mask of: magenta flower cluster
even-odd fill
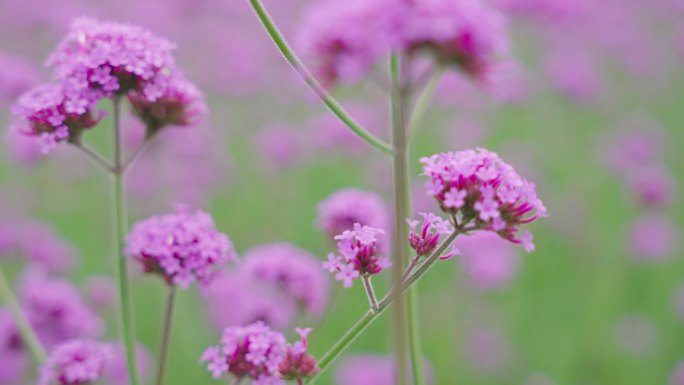
[[[50,356],[41,368],[40,376],[38,381],[38,385],[82,385],[93,384],[100,380],[104,373],[107,363],[110,359],[112,352],[108,345],[89,340],[72,340],[59,345],[53,350]]]
[[[305,54],[317,59],[318,72],[325,83],[332,84],[356,81],[372,72],[391,51],[401,51],[409,55],[427,53],[439,65],[456,67],[472,78],[484,81],[498,56],[506,55],[508,48],[505,17],[498,11],[480,0],[425,0],[407,1],[385,0],[374,1],[362,0],[333,0],[319,3],[310,10],[305,19],[300,34],[301,45]]]
[[[218,231],[211,216],[207,213],[200,211],[192,211],[185,207],[178,207],[176,212],[149,218],[136,224],[127,237],[126,255],[140,262],[145,272],[160,274],[168,284],[176,284],[186,289],[193,282],[207,283],[221,266],[236,259],[232,243],[228,236]]]
[[[424,173],[429,179],[426,187],[428,194],[435,198],[443,211],[455,217],[460,216],[461,226],[473,221],[474,228],[496,232],[503,238],[515,243],[522,243],[527,252],[534,250],[532,235],[528,230],[519,236],[520,226],[547,215],[546,207],[537,196],[535,185],[519,176],[512,167],[499,158],[498,154],[482,149],[443,153],[421,159]]]
[[[314,374],[318,371],[315,359],[306,353],[306,337],[312,329],[296,329],[302,339],[292,345],[288,344],[283,334],[270,328],[260,321],[248,325],[225,328],[220,345],[210,347],[202,354],[201,361],[206,362],[208,369],[214,378],[219,378],[225,373],[230,373],[239,381],[245,378],[252,378],[255,385],[285,385],[284,379],[302,379]]]
[[[332,273],[335,273],[335,279],[343,282],[343,286],[347,288],[351,287],[354,279],[364,276],[376,275],[385,269],[391,266],[391,261],[385,257],[378,256],[378,236],[385,233],[383,230],[355,223],[352,229],[346,230],[341,234],[334,238],[339,241],[337,244],[339,255],[329,254],[328,261],[323,263],[323,267]]]
[[[407,222],[411,229],[409,236],[409,245],[416,252],[416,256],[420,257],[429,255],[438,246],[441,235],[451,235],[454,231],[453,226],[447,221],[432,213],[419,213],[422,217],[422,225],[420,220],[416,220],[408,219]],[[454,255],[457,251],[453,250],[439,258],[443,259],[447,259]]]
[[[201,93],[188,81],[177,67],[171,52],[176,46],[142,28],[126,24],[100,21],[88,18],[74,20],[68,34],[51,54],[46,63],[53,71],[55,82],[39,86],[20,97],[12,110],[19,120],[12,126],[15,131],[40,138],[45,152],[51,150],[57,142],[64,141],[79,143],[84,130],[95,126],[103,115],[93,113],[96,104],[104,98],[129,97],[134,111],[147,126],[150,136],[166,125],[187,125],[193,123],[198,115],[206,110]]]

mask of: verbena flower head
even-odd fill
[[[386,207],[381,197],[375,193],[352,188],[340,190],[334,193],[321,202],[318,207],[317,225],[328,234],[331,239],[342,232],[351,228],[356,223],[376,228],[385,228],[388,222]]]
[[[435,154],[430,157],[422,158],[424,175],[428,176],[429,180],[426,187],[429,195],[434,196],[443,211],[456,217],[461,221],[461,225],[472,222],[475,229],[493,231],[509,241],[522,244],[528,252],[534,249],[531,232],[525,231],[522,235],[518,235],[520,226],[531,222],[540,217],[547,216],[547,211],[541,200],[537,197],[535,185],[519,176],[512,167],[499,158],[497,154],[482,149]]]
[[[91,106],[101,98],[125,95],[132,91],[137,92],[148,101],[152,102],[162,97],[173,77],[176,66],[171,53],[175,46],[167,40],[156,36],[146,29],[126,24],[111,22],[102,22],[92,18],[78,18],[71,24],[70,31],[48,58],[46,64],[53,69],[56,76],[64,85],[66,94],[81,110]]]
[[[242,271],[257,281],[272,286],[275,290],[284,292],[285,295],[291,298],[304,310],[315,316],[321,315],[325,309],[327,303],[328,287],[328,277],[320,268],[320,261],[308,252],[288,243],[281,242],[258,246],[246,251],[243,257]]]
[[[422,226],[420,220],[414,220],[408,219],[407,222],[411,229],[409,236],[409,244],[419,257],[430,255],[434,249],[438,246],[441,235],[449,235],[453,233],[454,229],[450,223],[431,213],[419,213],[422,217]],[[453,256],[453,252],[440,257],[443,259],[447,259]]]
[[[210,347],[202,354],[201,361],[206,362],[208,369],[214,378],[219,378],[225,373],[230,373],[238,379],[249,378],[253,379],[256,385],[284,384],[279,375],[278,369],[287,352],[287,342],[282,333],[274,331],[260,321],[259,321],[246,326],[231,327],[224,330],[220,345]]]
[[[24,93],[12,107],[12,112],[18,120],[10,126],[13,131],[25,135],[38,138],[43,152],[46,153],[52,150],[58,142],[65,141],[78,143],[84,130],[94,127],[99,121],[101,117],[95,117],[89,108],[75,106],[72,99],[67,96],[65,89],[62,85],[50,83],[38,86]]]
[[[191,126],[197,124],[202,117],[208,110],[202,92],[192,83],[179,74],[175,74],[163,92],[157,99],[150,101],[148,97],[139,92],[132,92],[127,96],[133,108],[133,113],[145,123],[147,137],[151,137],[168,125],[179,126]]]
[[[3,362],[0,366],[0,384],[19,384],[26,373],[29,364],[27,355],[17,327],[13,317],[9,310],[0,307],[0,362]]]
[[[383,270],[391,266],[391,262],[388,258],[378,256],[378,235],[385,234],[383,230],[355,223],[353,229],[345,231],[336,237],[339,255],[330,254],[327,261],[323,263],[323,268],[327,269],[330,273],[335,273],[335,279],[343,282],[345,288],[351,287],[354,279],[363,276],[375,275],[379,273]]]
[[[66,280],[50,278],[38,271],[30,271],[22,281],[19,290],[19,302],[28,320],[37,333],[42,343],[49,348],[61,342],[71,339],[99,337],[104,330],[104,325],[102,320],[86,303],[76,287]]]
[[[111,354],[110,347],[105,344],[94,341],[86,340],[71,340],[55,347],[41,368],[40,377],[37,385],[80,385],[93,384],[100,380],[104,372],[106,364],[109,359]]]
[[[152,217],[137,223],[127,237],[126,255],[140,262],[145,272],[159,274],[165,279],[168,284],[176,284],[186,289],[193,282],[207,283],[221,266],[236,259],[232,243],[226,234],[218,232],[213,220],[209,214],[201,211],[192,211],[185,207],[179,206],[176,212]]]
[[[401,30],[402,42],[408,52],[429,52],[441,65],[456,66],[472,78],[483,79],[498,56],[506,55],[508,48],[508,40],[505,17],[499,12],[481,0],[416,0],[410,2],[405,12],[405,23]]]
[[[297,380],[300,384],[304,380],[316,375],[320,370],[314,357],[307,353],[307,336],[313,330],[310,328],[296,328],[296,332],[300,335],[300,340],[288,346],[285,356],[279,366],[279,374],[284,380],[291,381]]]
[[[280,289],[262,281],[257,281],[239,269],[224,270],[213,279],[209,284],[202,288],[202,292],[207,311],[208,317],[215,329],[222,330],[227,327],[250,324],[256,321],[261,321],[273,328],[280,330],[284,330],[291,327],[297,315],[297,303],[292,297],[283,293]]]

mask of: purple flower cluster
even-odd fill
[[[100,21],[88,18],[74,20],[67,35],[50,55],[46,63],[53,71],[55,82],[39,86],[21,96],[12,109],[18,120],[13,126],[15,131],[40,138],[45,152],[51,150],[57,142],[64,141],[79,143],[84,130],[96,126],[102,115],[95,116],[93,111],[97,103],[104,98],[128,97],[133,106],[133,110],[148,127],[148,135],[152,135],[166,125],[190,125],[206,110],[202,94],[188,81],[177,67],[171,53],[175,45],[142,28],[126,24]]]
[[[105,344],[88,340],[71,340],[55,347],[41,369],[38,385],[82,385],[93,384],[100,380],[104,373],[105,367],[111,356],[111,351],[109,346]]]
[[[3,362],[0,366],[0,384],[18,384],[27,371],[29,362],[16,324],[13,317],[9,311],[5,309],[0,309],[0,362]]]
[[[355,223],[352,230],[346,230],[341,234],[336,236],[337,244],[339,255],[329,254],[328,261],[323,263],[323,268],[335,274],[335,279],[343,282],[343,286],[346,288],[352,287],[353,279],[363,276],[367,276],[379,274],[382,270],[391,266],[391,262],[388,258],[378,256],[378,235],[384,234],[383,230]]]
[[[297,379],[300,384],[302,379],[308,378],[317,374],[320,370],[314,357],[307,353],[307,338],[312,330],[311,328],[296,328],[296,332],[300,336],[300,340],[288,346],[285,356],[279,366],[279,372],[281,377],[285,380],[292,381]]]
[[[504,162],[495,153],[482,149],[435,154],[437,155],[422,158],[424,175],[428,176],[427,192],[437,200],[442,210],[455,217],[460,215],[461,226],[472,221],[476,229],[493,231],[509,241],[522,244],[528,252],[534,250],[531,233],[527,230],[520,237],[518,234],[520,225],[532,222],[536,219],[548,215],[545,206],[537,196],[535,185],[519,176],[512,167]]]
[[[59,236],[55,230],[47,224],[40,221],[15,219],[11,222],[0,223],[0,258],[11,258],[19,255],[32,265],[51,273],[64,273],[72,271],[78,262],[78,254],[74,247],[66,240]]]
[[[177,212],[152,217],[137,223],[127,237],[126,255],[140,262],[145,272],[160,274],[168,284],[175,284],[187,289],[191,283],[195,281],[206,283],[213,277],[218,268],[227,263],[236,259],[232,243],[227,235],[217,231],[213,220],[209,214],[201,211],[192,211],[184,207],[178,207]]]
[[[286,297],[290,299],[313,316],[320,316],[325,309],[327,303],[328,289],[328,278],[320,268],[320,263],[317,258],[305,251],[289,243],[282,242],[257,246],[245,252],[240,270],[256,281],[272,286],[277,291],[284,292]]]
[[[351,228],[356,223],[376,228],[386,228],[388,222],[385,204],[381,197],[375,193],[352,188],[346,188],[338,191],[332,194],[321,202],[318,206],[317,224],[332,240],[337,235]]]
[[[82,297],[77,288],[68,281],[49,277],[37,271],[30,271],[23,280],[19,288],[19,302],[28,320],[37,333],[42,343],[48,347],[50,347],[67,340],[81,338],[95,338],[100,336],[104,330],[103,320],[87,304]]]
[[[449,235],[453,233],[454,229],[450,223],[431,213],[419,213],[423,218],[421,226],[421,221],[408,219],[407,222],[411,229],[409,236],[409,243],[412,249],[414,249],[418,257],[426,256],[432,253],[439,243],[439,240],[442,235]],[[443,259],[447,259],[454,255],[453,251],[439,258]]]
[[[505,18],[497,10],[478,0],[427,0],[407,1],[385,0],[379,1],[357,0],[325,1],[313,7],[306,16],[300,34],[301,45],[306,55],[316,59],[319,72],[325,83],[329,84],[353,82],[370,73],[379,62],[393,50],[400,50],[410,55],[426,52],[440,65],[457,67],[469,76],[481,80],[485,79],[496,57],[507,53],[508,45]]]
[[[209,347],[202,355],[201,360],[207,363],[207,367],[214,378],[219,378],[225,373],[229,373],[240,379],[247,377],[252,378],[255,385],[272,385],[285,383],[279,378],[278,369],[287,352],[287,342],[284,336],[280,333],[272,330],[262,322],[259,321],[249,325],[226,328],[223,333],[220,345]]]
[[[518,264],[519,256],[515,247],[491,232],[477,232],[471,235],[458,237],[454,244],[461,250],[462,254],[459,259],[462,264],[464,273],[471,287],[483,291],[493,291],[502,289],[515,278],[518,271]]]

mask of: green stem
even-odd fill
[[[4,303],[8,306],[18,326],[19,332],[22,340],[37,363],[40,364],[45,360],[46,356],[45,350],[32,327],[25,316],[19,304],[14,295],[7,279],[1,268],[0,269],[0,297]]]
[[[430,268],[439,258],[455,239],[462,231],[457,229],[428,257],[426,261],[417,268],[415,273],[410,276],[402,283],[394,286],[390,291],[378,304],[378,311],[368,310],[318,361],[318,365],[321,370],[318,374],[307,381],[307,384],[311,384],[348,348],[351,343],[403,293],[414,285]]]
[[[168,357],[170,337],[176,294],[176,285],[170,285],[169,289],[164,320],[163,329],[159,354],[160,355],[156,381],[155,382],[156,385],[162,385],[164,382],[164,377],[166,365]]]
[[[332,112],[360,138],[373,148],[381,152],[391,155],[393,150],[391,146],[369,132],[357,123],[319,83],[299,58],[295,54],[281,33],[264,7],[259,0],[248,0],[263,26],[278,49],[291,66],[300,77]]]
[[[362,279],[368,300],[372,310],[376,313],[379,309],[376,295],[371,281],[371,277],[368,275],[362,275]]]
[[[135,337],[130,290],[128,279],[127,264],[127,259],[124,254],[124,238],[127,231],[126,206],[125,198],[123,153],[120,122],[120,98],[115,96],[113,109],[115,158],[114,173],[114,200],[115,217],[116,257],[118,261],[118,281],[120,305],[120,319],[123,335],[130,385],[139,385],[135,348]]]
[[[414,133],[420,123],[421,123],[430,104],[435,91],[443,73],[443,69],[439,66],[435,71],[421,93],[416,102],[412,113],[410,117],[408,128],[410,137]]]
[[[391,58],[390,64],[391,80],[392,136],[392,141],[394,149],[393,160],[394,221],[393,228],[393,240],[392,244],[394,259],[393,280],[395,285],[400,285],[404,268],[407,264],[408,236],[407,227],[404,221],[409,216],[410,208],[410,197],[408,163],[409,151],[406,121],[406,104],[408,92],[402,83],[401,74],[401,65],[399,56],[395,54]],[[411,318],[411,312],[415,307],[411,302],[400,296],[394,309],[393,314],[394,324],[393,331],[397,361],[397,385],[407,385],[407,364],[409,357],[413,362],[413,329],[415,324]],[[408,299],[412,299],[411,292]]]

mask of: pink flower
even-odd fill
[[[40,142],[43,153],[47,153],[53,149],[58,142],[65,141],[78,143],[84,130],[94,127],[99,121],[101,117],[95,118],[89,108],[74,108],[63,86],[58,84],[43,84],[22,94],[11,109],[17,120],[11,127],[14,132],[37,138]]]
[[[287,381],[292,381],[297,380],[299,384],[304,380],[316,375],[321,370],[318,367],[316,359],[311,355],[307,353],[307,336],[313,330],[310,328],[296,328],[296,332],[300,335],[300,340],[288,346],[286,354],[279,366],[279,373],[282,378]]]
[[[355,223],[377,228],[382,228],[386,227],[388,222],[386,205],[382,198],[376,193],[350,188],[340,190],[332,194],[324,200],[318,206],[318,213],[316,222],[320,228],[326,232],[331,239],[345,231],[351,229]]]
[[[432,253],[439,243],[440,236],[445,235],[450,235],[454,230],[450,223],[431,213],[419,213],[423,217],[422,226],[419,227],[420,221],[414,220],[407,220],[411,230],[409,236],[409,243],[411,248],[415,250],[417,257],[426,256]],[[441,257],[446,260],[450,255]]]
[[[646,206],[650,206],[661,207],[673,202],[675,194],[674,192],[676,183],[671,173],[664,167],[657,165],[645,166],[635,170],[628,176],[630,185],[637,198],[638,202]]]
[[[351,287],[353,280],[361,276],[367,276],[379,274],[382,270],[391,266],[391,262],[387,258],[377,256],[378,250],[378,241],[377,236],[384,233],[382,230],[367,226],[363,226],[358,223],[354,223],[353,229],[345,231],[336,237],[339,255],[337,256],[329,256],[329,260],[323,263],[323,268],[335,273],[335,279],[343,282],[343,286],[347,288]]]
[[[360,354],[350,354],[343,356],[340,363],[335,372],[335,385],[396,385],[396,361],[394,357],[387,355],[365,353]],[[435,383],[433,373],[428,361],[424,360],[424,365],[426,369],[426,384],[430,385]]]
[[[4,363],[0,367],[0,384],[19,384],[27,372],[29,365],[28,357],[20,337],[19,332],[13,317],[8,309],[0,308],[0,362]]]
[[[40,376],[38,383],[40,385],[73,385],[77,384],[82,385],[93,384],[100,380],[105,370],[105,366],[111,355],[110,347],[104,344],[98,342],[87,340],[73,340],[64,343],[58,346],[51,352],[50,356],[41,367]]]
[[[202,354],[201,361],[206,362],[209,370],[214,378],[219,378],[225,373],[229,373],[239,380],[247,377],[253,379],[255,384],[274,384],[285,385],[280,378],[278,370],[280,365],[287,353],[287,343],[285,337],[280,333],[272,330],[262,322],[259,321],[246,326],[229,327],[225,329],[219,345],[210,347]]]
[[[315,317],[319,316],[324,312],[328,298],[328,277],[321,271],[319,260],[308,252],[288,243],[280,242],[253,247],[244,253],[240,271],[249,276],[254,280],[273,287],[273,291],[279,291],[289,297],[304,310]]]
[[[39,68],[30,61],[24,58],[12,55],[5,52],[0,52],[0,99],[11,100],[17,97],[39,82]]]
[[[533,250],[531,234],[527,233],[521,237],[517,235],[520,226],[547,215],[545,206],[537,196],[535,185],[520,177],[511,166],[505,163],[495,153],[482,149],[437,154],[421,159],[424,173],[428,178],[428,194],[435,198],[444,212],[454,216],[461,214],[461,227],[472,223],[472,228],[493,231],[503,238],[515,243],[524,243],[526,250]],[[466,196],[462,198],[464,203],[457,208],[454,204],[454,191],[466,191]]]
[[[640,260],[657,262],[670,258],[675,253],[679,246],[680,240],[680,231],[675,223],[666,217],[658,215],[648,215],[634,221],[629,230],[629,235],[628,243],[632,253]]]
[[[187,208],[181,206],[173,213],[152,217],[137,223],[127,237],[126,255],[140,262],[145,272],[159,274],[165,279],[168,284],[176,284],[186,289],[194,280],[206,284],[221,266],[236,259],[232,243],[226,234],[218,232],[210,215],[201,211],[192,212]]]
[[[476,289],[484,291],[492,291],[504,289],[515,277],[518,271],[518,254],[513,246],[491,232],[478,232],[471,235],[458,237],[454,243],[461,251],[460,260],[465,274],[470,285]]]

